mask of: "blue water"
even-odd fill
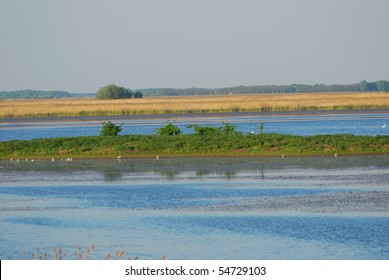
[[[377,135],[389,135],[389,126],[383,127],[385,123],[389,124],[389,114],[376,114],[341,114],[331,115],[297,116],[247,117],[239,117],[184,119],[169,120],[176,124],[184,133],[193,133],[193,129],[188,129],[186,125],[196,123],[202,125],[209,125],[217,127],[222,125],[222,121],[237,125],[237,130],[246,133],[258,133],[259,123],[264,122],[264,133],[275,133],[301,135],[334,134]],[[9,123],[4,123],[0,124],[0,141],[15,140],[25,140],[37,138],[67,137],[74,136],[88,136],[99,135],[99,130],[101,127],[101,122],[96,121],[82,122],[84,121],[62,122],[37,122],[31,123],[21,123],[17,124]],[[165,124],[166,120],[157,119],[155,120],[113,120],[112,122],[123,125],[123,130],[120,134],[155,134],[154,130],[161,127]]]
[[[193,159],[94,160],[54,161],[0,161],[0,259],[54,259],[60,247],[63,259],[78,259],[81,253],[83,259],[102,259],[118,250],[125,250],[124,258],[159,259],[166,255],[170,259],[389,259],[389,157],[385,155],[329,158],[239,158]],[[220,126],[223,121],[235,124],[238,131],[258,133],[259,123],[264,122],[264,132],[303,135],[328,134],[389,135],[389,128],[382,127],[389,119],[389,114],[341,114],[317,116],[295,116],[183,119],[172,120],[186,133],[193,133],[185,126],[193,124]],[[97,135],[102,123],[95,121],[62,122],[0,123],[0,141],[68,136]],[[152,134],[156,128],[163,126],[166,120],[122,120],[115,122],[124,126],[123,134]]]
[[[389,259],[389,156],[359,156],[331,158],[244,158],[188,159],[97,160],[16,162],[0,161],[0,259],[35,259],[40,257],[54,259],[60,247],[64,253],[63,259],[77,259],[81,251],[83,259],[104,259],[107,254],[115,255],[116,250],[125,251],[123,258],[160,259],[165,255],[170,259]],[[94,250],[87,253],[93,244]]]

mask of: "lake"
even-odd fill
[[[164,255],[171,259],[389,259],[389,156],[374,156],[283,158],[179,158],[109,160],[37,161],[0,161],[0,259],[36,259],[40,257],[54,259],[61,247],[61,259],[104,259],[109,253],[113,259],[117,251],[121,260],[137,256],[141,259],[161,259]]]
[[[389,135],[389,126],[382,127],[389,123],[389,113],[386,109],[382,111],[372,110],[357,110],[352,113],[343,111],[288,112],[248,113],[204,114],[155,116],[128,116],[106,117],[77,117],[45,119],[37,119],[0,120],[0,141],[15,140],[27,140],[37,138],[43,138],[99,135],[99,130],[103,121],[110,120],[116,124],[122,124],[123,130],[121,134],[155,134],[154,130],[163,126],[168,119],[173,122],[185,133],[193,133],[193,129],[188,129],[186,125],[193,124],[221,126],[223,122],[228,122],[237,126],[237,130],[246,133],[258,133],[259,123],[264,122],[264,133],[273,133],[302,135],[333,134],[376,135]]]

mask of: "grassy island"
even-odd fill
[[[124,158],[167,156],[173,157],[186,156],[294,156],[332,155],[337,154],[341,155],[362,154],[382,154],[389,153],[389,136],[327,135],[301,136],[274,134],[226,134],[214,135],[181,134],[177,135],[135,135],[99,136],[41,139],[27,140],[23,141],[19,140],[0,142],[0,159],[39,159],[92,158],[107,158],[120,156]]]

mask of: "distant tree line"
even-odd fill
[[[389,90],[389,81],[383,80],[378,81],[370,83],[364,80],[360,83],[361,91],[367,91],[365,92],[374,91],[383,91],[388,92]]]
[[[69,92],[65,91],[50,91],[28,90],[17,90],[19,91],[0,92],[0,99],[44,99],[65,98],[71,98],[72,96]]]
[[[202,88],[185,88],[181,89],[171,88],[150,88],[137,90],[135,91],[114,85],[110,85],[102,87],[95,93],[70,93],[66,91],[52,91],[30,90],[6,91],[0,92],[0,99],[43,99],[66,98],[89,98],[94,97],[101,99],[143,98],[144,95],[149,96],[179,96],[202,95],[215,95],[238,94],[273,93],[293,93],[316,92],[371,92],[380,91],[389,92],[389,81],[383,80],[372,82],[368,82],[364,80],[359,83],[349,84],[340,84],[330,85],[320,84],[310,85],[302,84],[280,85],[266,85],[244,86],[242,85],[234,87],[218,88],[214,89]]]
[[[137,98],[141,98],[143,97],[143,93],[139,91],[132,91],[131,89],[127,89],[123,87],[119,87],[115,85],[111,84],[100,88],[96,93],[96,98],[99,99],[118,99]]]
[[[200,88],[186,88],[182,89],[168,88],[158,88],[144,89],[140,90],[146,95],[151,96],[170,96],[193,95],[210,95],[241,94],[270,93],[294,93],[317,92],[361,92],[384,91],[389,91],[389,81],[381,80],[382,81],[372,82],[363,81],[359,83],[349,84],[342,84],[328,85],[322,84],[308,85],[302,84],[280,85],[245,86],[240,86],[214,89]]]

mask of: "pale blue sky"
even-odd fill
[[[112,83],[129,88],[170,87],[223,87],[239,85],[254,85],[304,83],[312,84],[321,83],[329,84],[358,82],[364,79],[371,81],[389,79],[389,1],[385,0],[69,0],[0,0],[0,91],[23,89],[64,90],[75,92],[95,92],[99,87]]]

